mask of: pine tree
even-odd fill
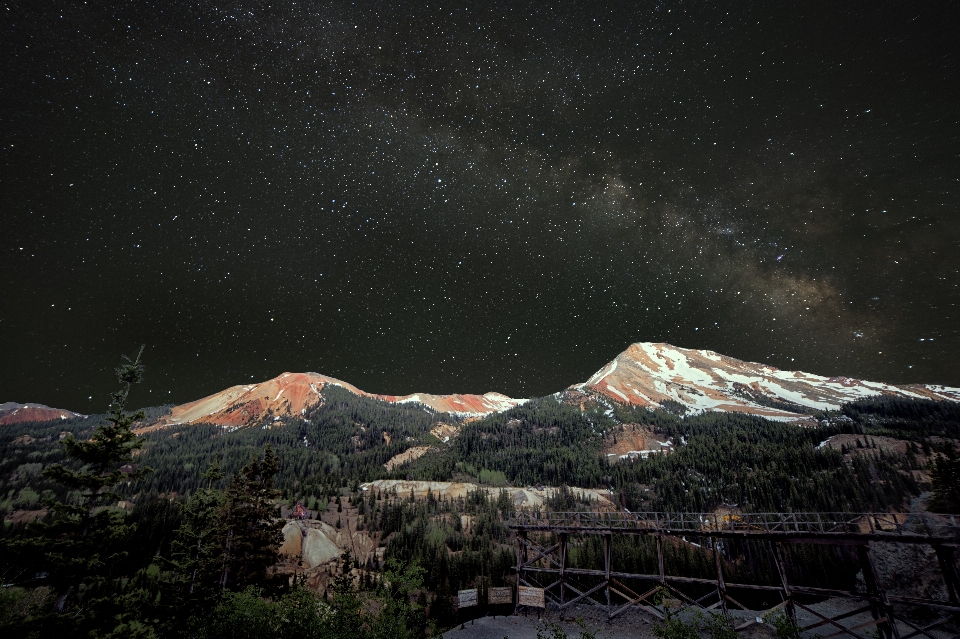
[[[188,615],[194,606],[206,604],[221,590],[220,579],[222,573],[226,531],[224,520],[224,507],[225,497],[223,491],[212,487],[224,476],[216,459],[202,476],[207,486],[196,491],[182,507],[182,523],[171,544],[171,557],[169,564],[177,575],[178,591],[176,597],[186,609],[178,612]]]
[[[44,470],[43,475],[64,485],[80,498],[72,502],[51,503],[51,518],[41,526],[46,561],[50,574],[49,582],[57,591],[55,610],[62,613],[75,589],[81,583],[89,588],[103,583],[127,553],[115,550],[114,542],[131,534],[135,527],[124,523],[125,514],[104,508],[117,502],[119,496],[113,489],[122,481],[132,481],[151,471],[148,467],[132,470],[133,453],[144,444],[132,431],[133,423],[145,417],[142,411],[127,413],[125,409],[131,387],[143,381],[142,346],[135,360],[128,359],[115,370],[122,388],[112,394],[106,423],[98,426],[90,440],[81,441],[69,436],[61,442],[67,457],[81,466],[77,471],[55,463]]]
[[[125,588],[119,578],[131,574],[126,548],[136,532],[136,525],[120,510],[111,508],[120,497],[114,490],[122,482],[130,482],[149,472],[149,468],[133,469],[133,454],[142,447],[142,440],[132,432],[133,423],[144,417],[143,412],[127,413],[125,409],[132,386],[143,381],[142,346],[135,360],[127,358],[116,371],[122,389],[112,393],[106,423],[98,424],[90,440],[80,441],[69,435],[61,444],[68,459],[65,465],[53,464],[43,471],[44,476],[60,483],[67,489],[65,501],[45,500],[49,515],[27,528],[26,534],[5,540],[0,549],[7,564],[20,568],[17,580],[28,586],[41,586],[35,592],[52,605],[32,623],[35,636],[107,636],[123,626],[126,636],[150,636],[153,628],[139,619],[139,609],[125,615],[119,609],[136,588],[131,580]]]
[[[276,502],[281,492],[273,487],[273,478],[279,471],[279,460],[268,443],[263,460],[253,459],[234,476],[225,498],[224,519],[226,530],[226,540],[220,586],[240,591],[250,585],[265,585],[268,576],[266,571],[276,563],[282,536],[283,521],[279,519],[279,506]]]

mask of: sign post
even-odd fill
[[[543,588],[539,588],[522,586],[518,586],[518,605],[542,608],[545,608],[545,597]]]
[[[488,604],[493,605],[509,604],[513,603],[513,591],[512,587],[492,587],[488,589]]]
[[[477,589],[469,589],[467,590],[462,590],[458,591],[458,608],[463,608],[477,606],[478,604],[478,593]]]

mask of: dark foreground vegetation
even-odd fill
[[[360,489],[360,483],[381,478],[476,481],[490,485],[566,485],[609,489],[617,508],[678,512],[731,511],[882,511],[909,507],[909,501],[928,489],[933,510],[960,512],[960,461],[953,443],[960,435],[960,407],[954,404],[883,398],[859,401],[803,427],[737,414],[682,415],[683,410],[653,411],[594,400],[583,406],[548,397],[469,423],[409,405],[389,405],[328,386],[323,404],[295,419],[272,420],[233,431],[210,425],[172,427],[136,437],[130,428],[147,416],[126,411],[129,393],[144,375],[140,356],[117,369],[121,387],[104,416],[21,426],[0,433],[0,510],[6,520],[0,536],[0,630],[5,636],[56,637],[420,637],[463,620],[451,602],[459,588],[509,585],[514,558],[506,522],[515,506],[504,491],[492,498],[479,491],[454,500],[430,494],[426,499]],[[301,574],[276,570],[281,534],[280,508],[299,502],[311,513],[349,517],[384,548],[384,562],[343,555],[320,592],[306,588]],[[812,585],[854,581],[856,561],[836,549],[796,548],[792,559],[802,581]],[[603,447],[627,425],[639,425],[674,444],[672,452],[610,464]],[[776,578],[748,544],[724,547],[725,568],[734,580],[763,583]],[[675,574],[708,575],[714,569],[712,557],[692,543],[667,547],[666,560]],[[648,573],[656,553],[640,538],[615,541],[614,560],[621,569]],[[570,560],[574,566],[596,567],[602,555],[597,538],[572,541]],[[392,472],[383,463],[414,445],[431,445],[430,453]],[[592,507],[564,489],[545,506],[558,511]],[[457,423],[461,434],[445,445],[429,432],[438,422]],[[881,436],[905,443],[905,454],[876,444]],[[820,444],[841,434],[851,442],[838,449]]]

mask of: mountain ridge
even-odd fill
[[[649,408],[679,408],[686,412],[744,412],[779,421],[807,421],[817,412],[839,409],[842,404],[864,398],[885,395],[942,401],[960,401],[960,388],[923,384],[894,385],[841,376],[827,377],[801,371],[784,371],[766,364],[744,361],[709,350],[688,349],[664,343],[635,342],[583,382],[572,385],[554,395],[576,401],[578,394]],[[298,373],[287,372],[259,383],[233,386],[205,397],[173,407],[169,414],[150,424],[151,428],[208,422],[232,429],[265,420],[304,415],[308,409],[324,402],[323,389],[329,385],[340,387],[354,394],[395,404],[418,404],[438,413],[450,413],[463,417],[477,417],[510,409],[527,401],[498,393],[441,395],[418,393],[400,396],[370,393],[342,380],[314,372]],[[79,414],[35,404],[10,404],[0,405],[0,424],[74,417]]]
[[[0,405],[0,426],[10,425],[20,423],[49,421],[59,419],[64,420],[79,417],[84,417],[84,415],[63,409],[53,408],[42,404],[28,403],[6,402]]]
[[[942,401],[960,401],[960,388],[919,384],[895,385],[841,376],[827,377],[799,371],[783,371],[770,365],[740,360],[708,350],[687,349],[664,343],[637,342],[630,346],[583,383],[568,387],[567,391],[591,391],[622,403],[658,408],[666,401],[677,403],[694,412],[716,411],[727,412],[745,412],[780,421],[803,421],[816,412],[839,409],[841,404],[872,396],[887,395]]]
[[[401,396],[368,393],[347,382],[314,372],[300,373],[285,372],[276,377],[257,384],[240,385],[176,407],[156,425],[163,426],[197,423],[210,423],[228,427],[237,427],[265,419],[303,415],[308,409],[325,401],[321,391],[328,385],[341,387],[356,395],[396,404],[417,403],[437,412],[451,413],[466,417],[483,415],[511,408],[528,400],[514,399],[498,393],[487,393],[483,395],[460,394],[438,395],[419,393]]]

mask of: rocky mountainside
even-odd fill
[[[28,422],[41,422],[59,419],[64,420],[82,416],[70,411],[48,407],[44,405],[31,403],[23,404],[12,402],[0,403],[0,426]]]
[[[465,416],[479,416],[508,409],[520,404],[527,400],[514,399],[495,393],[480,395],[434,395],[421,393],[403,396],[382,395],[367,393],[346,382],[316,373],[284,373],[277,377],[258,384],[235,386],[199,400],[174,407],[170,415],[164,417],[159,426],[198,423],[209,423],[232,427],[237,427],[272,417],[280,418],[304,414],[310,408],[324,401],[323,390],[328,385],[338,386],[354,394],[394,403],[418,403],[438,412],[454,413]]]
[[[684,349],[663,343],[634,343],[584,383],[571,386],[565,393],[601,394],[615,401],[654,408],[675,402],[692,411],[746,412],[777,420],[801,420],[814,412],[839,408],[841,404],[872,396],[889,395],[920,399],[960,401],[960,388],[917,384],[900,386],[845,377],[826,377],[798,371],[783,371],[768,365],[743,361],[705,350]]]

